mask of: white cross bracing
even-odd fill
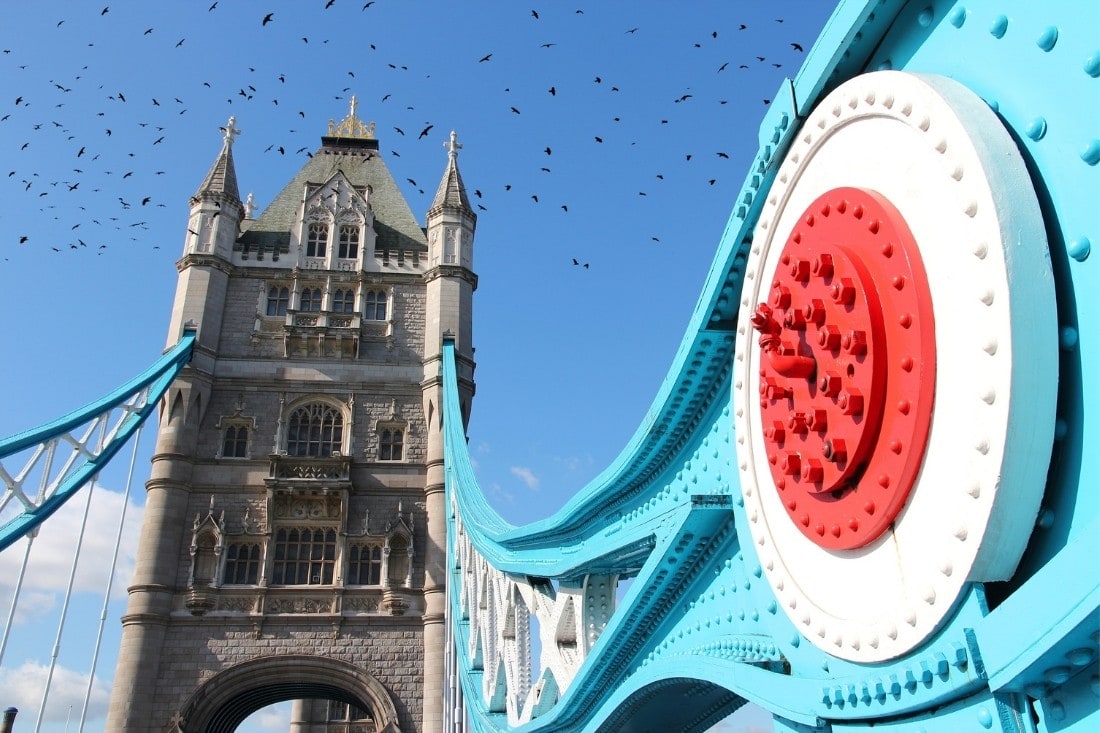
[[[509,727],[528,723],[551,709],[570,685],[612,615],[616,602],[617,575],[585,575],[578,582],[553,584],[546,578],[502,572],[479,554],[465,532],[457,503],[452,501],[455,532],[453,550],[459,575],[458,589],[461,623],[468,627],[468,656],[475,671],[481,671],[481,694],[489,712],[506,713]],[[534,644],[532,626],[536,626],[538,659],[533,659]]]
[[[76,473],[94,465],[106,447],[112,444],[128,424],[128,417],[139,413],[148,402],[149,388],[145,387],[134,394],[124,403],[96,415],[88,422],[74,429],[50,437],[35,446],[28,457],[26,449],[9,456],[0,457],[0,478],[4,485],[4,494],[0,501],[0,522],[5,526],[11,521],[17,521],[16,513],[31,516],[51,506],[50,502]],[[26,456],[26,462],[13,476],[4,463]],[[65,461],[55,473],[54,468],[59,459]],[[71,447],[66,456],[63,444]],[[95,479],[95,474],[88,474],[86,480]],[[38,532],[37,524],[28,532]]]
[[[189,360],[196,333],[193,328],[187,328],[178,344],[167,352],[154,364],[136,377],[96,402],[40,427],[0,441],[0,478],[4,485],[4,494],[0,501],[0,551],[22,537],[35,532],[36,528],[101,471],[137,430],[152,411],[172,381]],[[21,460],[26,461],[17,469],[4,466]],[[66,456],[64,444],[70,446]]]

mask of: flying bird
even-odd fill
[[[270,12],[265,15],[262,20],[262,26],[266,26],[267,24],[273,20],[274,13]]]
[[[804,51],[803,47],[798,43],[796,43],[792,42],[790,45],[795,51],[802,52]]]
[[[426,137],[434,126],[434,124],[428,124],[419,134],[418,139]]]
[[[489,61],[491,57],[494,54],[490,53],[479,59],[479,63],[481,62],[485,62]]]

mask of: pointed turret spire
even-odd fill
[[[232,153],[232,146],[235,138],[241,131],[235,127],[235,117],[231,116],[226,126],[221,128],[224,136],[222,148],[214,164],[206,176],[193,198],[198,199],[208,195],[220,195],[236,203],[240,204],[239,192]]]
[[[448,151],[448,165],[431,205],[431,211],[440,207],[455,207],[473,213],[457,165],[457,153],[462,146],[457,140],[456,132],[452,130],[448,141],[443,142]]]

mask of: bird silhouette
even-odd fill
[[[420,139],[426,137],[434,126],[434,124],[429,124],[421,130],[417,138]]]
[[[490,53],[479,59],[479,63],[481,62],[485,62],[489,61],[491,57],[494,54]]]
[[[266,26],[270,22],[273,20],[274,14],[273,12],[269,12],[263,17],[262,22],[262,26]]]

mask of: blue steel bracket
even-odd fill
[[[0,441],[0,474],[5,490],[0,503],[0,517],[9,516],[0,527],[0,551],[37,528],[104,468],[152,413],[170,384],[191,358],[197,331],[186,327],[180,341],[149,368],[100,399],[51,422]],[[25,456],[29,450],[30,454],[23,468],[11,471],[4,465],[4,460]],[[72,451],[64,459],[57,449],[63,443],[70,444]],[[54,460],[63,460],[63,466],[54,474]],[[35,477],[39,480],[36,489],[29,486]]]

